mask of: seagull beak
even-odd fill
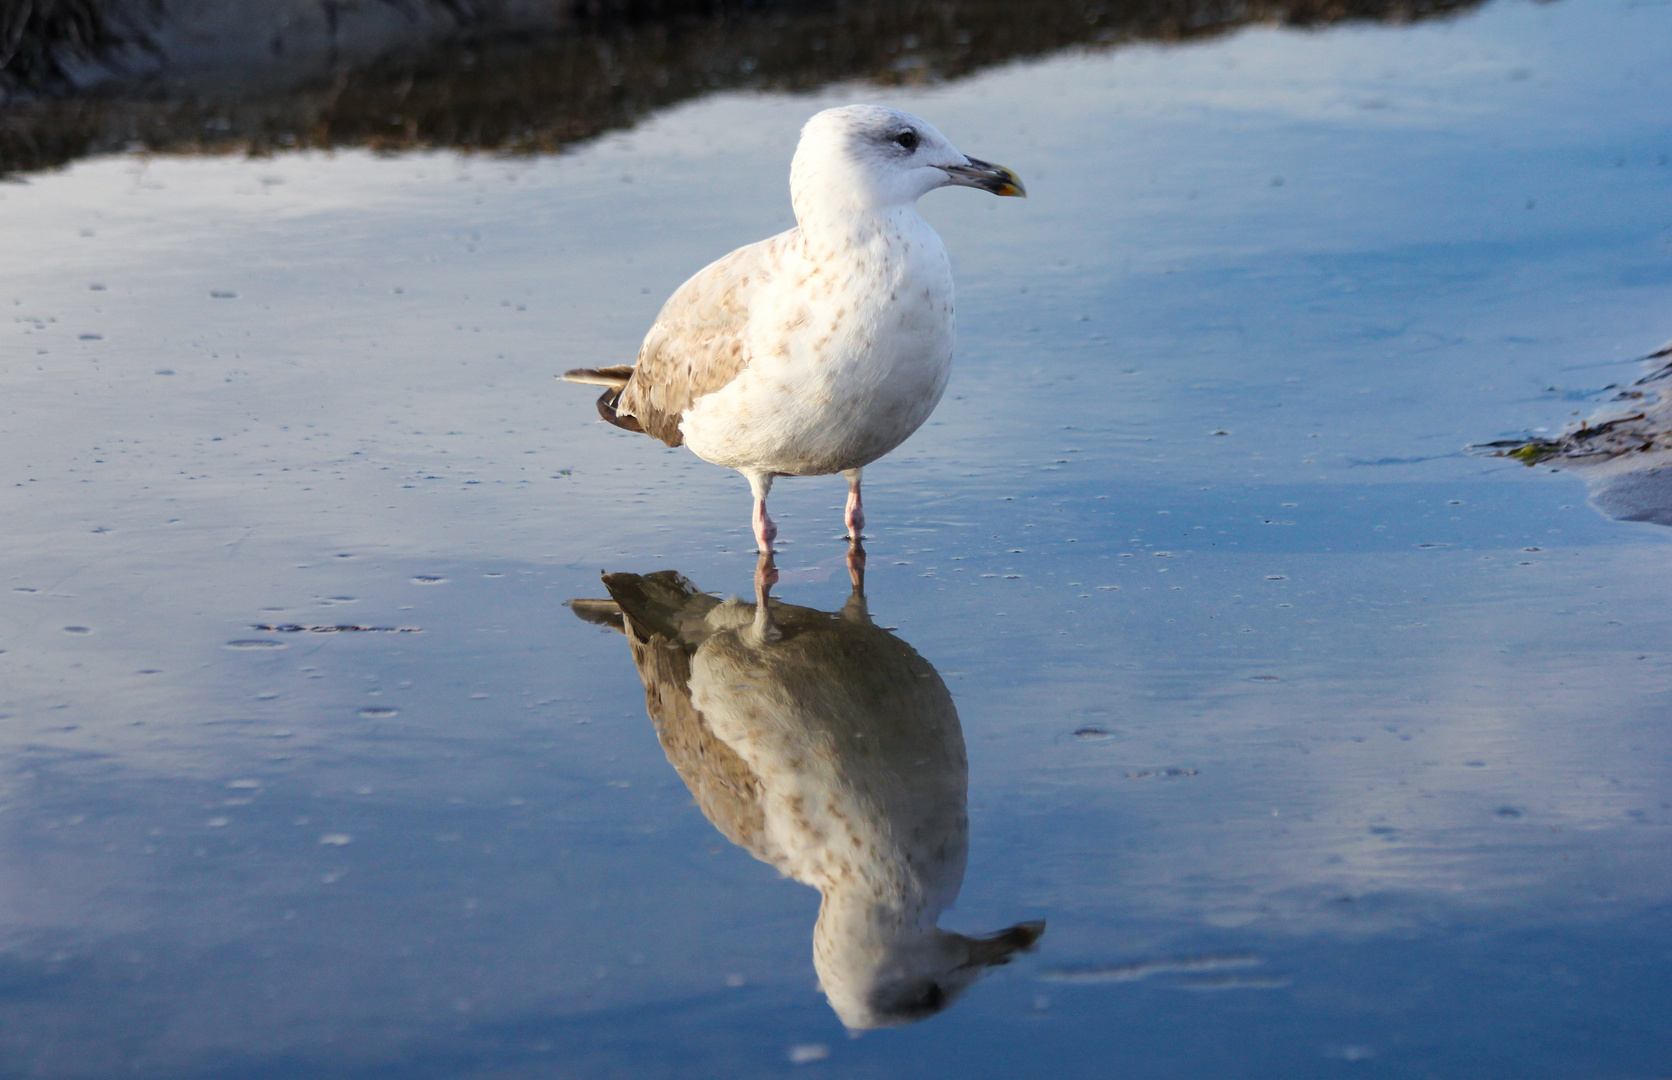
[[[1026,197],[1025,189],[1019,178],[1009,168],[970,157],[965,165],[942,167],[952,185],[976,187],[1001,196]]]

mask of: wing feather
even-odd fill
[[[648,575],[606,574],[603,578],[629,641],[646,693],[647,710],[668,760],[686,784],[705,816],[733,843],[766,861],[766,834],[761,781],[737,752],[714,733],[706,717],[693,704],[690,688],[692,656],[698,646],[704,615],[720,602],[697,591],[687,579],[669,570]],[[570,604],[577,614],[592,621],[608,621],[609,614],[584,601]]]
[[[753,302],[778,275],[796,233],[795,229],[734,251],[703,269],[683,284],[667,301],[643,342],[632,377],[612,405],[616,414],[635,418],[642,429],[672,447],[684,443],[680,425],[684,412],[699,400],[731,383],[750,362],[745,334]]]

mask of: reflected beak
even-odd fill
[[[970,957],[967,967],[987,967],[1008,964],[1014,953],[1031,951],[1047,929],[1045,919],[1021,923],[991,936],[969,939]]]
[[[965,165],[942,167],[952,185],[976,187],[1001,196],[1027,197],[1021,181],[1011,170],[999,165],[970,157]]]

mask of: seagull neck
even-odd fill
[[[817,929],[828,936],[856,941],[868,940],[874,942],[915,938],[934,931],[939,916],[947,905],[919,888],[910,888],[901,894],[889,889],[879,889],[876,882],[845,883],[823,890]]]
[[[913,226],[923,223],[913,202],[877,207],[844,206],[838,209],[828,208],[798,214],[798,224],[805,240],[814,247],[837,250],[864,250],[888,244],[892,238],[912,231]]]

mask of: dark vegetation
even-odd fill
[[[0,174],[50,168],[90,154],[137,148],[166,153],[266,153],[293,148],[367,147],[385,152],[440,147],[514,154],[548,152],[635,121],[653,110],[718,89],[811,90],[837,80],[860,79],[882,84],[920,83],[961,77],[998,64],[1074,47],[1107,47],[1130,41],[1186,41],[1257,23],[1316,27],[1350,20],[1400,22],[1443,16],[1474,7],[1480,0],[912,0],[754,0],[555,0],[541,25],[503,25],[482,0],[373,0],[438,17],[450,32],[354,65],[304,71],[251,92],[234,76],[177,81],[165,71],[123,78],[123,57],[147,56],[148,29],[167,25],[169,0],[0,0]],[[344,0],[317,0],[328,12],[344,6]],[[90,67],[100,78],[76,77]]]
[[[39,94],[68,91],[74,82],[66,65],[75,60],[93,60],[119,45],[118,37],[111,31],[100,0],[0,0],[0,101],[29,93]]]

